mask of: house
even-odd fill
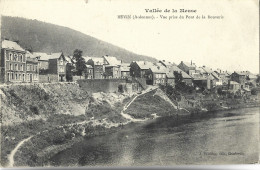
[[[247,73],[246,84],[251,87],[255,87],[256,85],[257,76],[248,71],[246,71]]]
[[[244,88],[246,84],[247,73],[244,71],[235,71],[235,72],[231,74],[231,80],[236,82],[240,84],[241,88]]]
[[[66,60],[62,52],[58,52],[60,53],[52,53],[49,57],[49,74],[57,74],[58,76],[59,81],[66,81]]]
[[[85,60],[87,65],[91,65],[93,67],[94,79],[102,79],[104,78],[104,74],[103,76],[105,70],[104,67],[104,59],[100,57],[89,57],[91,58],[86,58]]]
[[[91,65],[87,65],[86,63],[86,69],[83,74],[84,74],[86,80],[87,79],[93,79],[94,77],[94,70],[92,66]]]
[[[26,55],[25,57],[26,52],[18,43],[13,41],[7,40],[3,40],[2,42],[1,55],[1,75],[0,82],[3,83],[9,83],[7,82],[16,83],[25,82],[26,80]]]
[[[28,51],[26,51],[26,82],[39,82],[39,71],[38,62],[37,58],[34,58],[32,53],[31,53]]]
[[[147,61],[133,61],[130,65],[130,76],[140,78],[146,78],[146,72],[152,67],[156,65],[152,63]]]
[[[228,90],[231,92],[235,93],[237,91],[241,89],[241,87],[239,83],[235,81],[229,81],[228,84]]]
[[[107,56],[103,56],[104,60],[105,76],[105,78],[121,78],[121,74],[120,67],[122,62],[118,60],[117,59],[116,57],[105,55]]]
[[[146,83],[149,85],[155,85],[160,84],[165,85],[166,83],[166,72],[167,72],[165,67],[163,65],[162,67],[158,66],[151,66],[147,72],[146,73]]]
[[[48,53],[50,54],[40,52],[36,52],[34,53],[33,54],[34,58],[36,58],[39,62],[39,71],[40,79],[43,79],[39,81],[42,82],[49,82],[66,81],[66,69],[67,61],[65,57],[62,52],[54,53]]]
[[[33,57],[37,59],[39,63],[39,65],[38,63],[40,73],[44,72],[48,72],[47,71],[49,67],[49,58],[50,54],[39,52],[33,52]]]
[[[214,71],[217,75],[222,81],[222,84],[228,84],[228,79],[226,77],[225,71],[221,70],[222,69],[218,69]]]
[[[175,87],[175,79],[174,72],[172,68],[173,67],[169,67],[166,72],[166,84],[170,85],[174,87]]]
[[[214,78],[215,80],[215,84],[216,86],[220,86],[223,85],[223,81],[222,78],[219,77],[217,73],[213,71],[211,74]]]
[[[189,75],[191,75],[196,72],[196,66],[194,62],[193,64],[192,60],[189,64],[189,62],[185,62],[181,61],[181,62],[178,66],[178,67]]]
[[[131,77],[130,74],[130,63],[122,63],[121,66],[120,70],[121,72],[121,78],[130,78]]]
[[[173,75],[175,71],[179,73],[181,73],[182,77],[182,81],[186,84],[192,86],[193,85],[192,78],[191,76],[190,76],[185,72],[178,67],[176,66],[171,66],[173,67],[169,68],[171,73],[172,71],[173,73]]]

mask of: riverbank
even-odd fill
[[[40,87],[32,88],[25,88],[27,89],[15,87],[19,89],[5,89],[6,99],[6,105],[11,106],[17,110],[19,106],[17,102],[12,105],[10,104],[17,100],[25,100],[24,102],[27,106],[28,95],[33,95],[37,94],[40,98],[47,98],[42,104],[47,105],[59,98],[58,108],[69,103],[69,112],[73,112],[73,104],[77,103],[85,107],[82,113],[67,114],[66,108],[56,114],[44,114],[46,117],[40,116],[43,111],[41,107],[37,107],[40,118],[33,119],[33,114],[26,122],[2,125],[1,134],[1,148],[2,146],[1,163],[3,166],[7,166],[9,162],[8,158],[12,153],[13,149],[22,141],[27,138],[32,137],[20,146],[13,157],[14,161],[13,165],[18,166],[48,166],[48,159],[60,152],[71,147],[76,143],[85,139],[117,132],[124,128],[128,127],[133,121],[127,116],[123,116],[122,113],[131,117],[137,120],[143,120],[139,122],[146,124],[158,117],[163,118],[189,116],[196,118],[198,115],[203,114],[236,108],[259,106],[258,100],[253,100],[244,104],[238,103],[233,100],[229,106],[215,107],[211,107],[210,111],[189,107],[181,109],[176,109],[176,105],[159,89],[148,89],[141,94],[137,94],[133,95],[116,93],[96,93],[89,95],[83,91],[79,91],[73,95],[74,91],[69,89],[71,87],[66,87],[68,96],[58,91],[60,93],[55,93],[57,86],[53,91],[46,86],[43,91]],[[28,101],[34,104],[40,103],[39,99],[34,98],[35,101]],[[20,90],[30,91],[30,93],[25,93]],[[79,87],[73,85],[74,89]],[[23,110],[27,109],[24,105]],[[15,115],[20,114],[14,112]],[[51,97],[55,99],[50,100]],[[220,103],[219,101],[214,103]],[[29,106],[33,104],[29,103]]]

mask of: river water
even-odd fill
[[[49,164],[52,166],[145,166],[149,166],[160,165],[164,166],[186,164],[236,164],[253,163],[258,161],[259,139],[259,108],[247,108],[242,109],[199,114],[183,116],[172,116],[160,118],[146,122],[130,124],[121,129],[117,132],[110,134],[87,139],[57,154],[51,158]]]

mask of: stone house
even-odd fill
[[[117,60],[117,58],[116,57],[105,55],[107,56],[103,56],[104,62],[105,74],[105,78],[121,78],[121,71],[120,69],[122,61]]]
[[[216,72],[212,72],[211,74],[214,78],[215,80],[215,84],[216,86],[220,86],[223,85],[223,79],[219,77],[217,73]]]
[[[86,59],[85,60],[87,65],[91,65],[93,68],[93,73],[94,79],[102,79],[104,78],[104,74],[103,76],[105,70],[104,67],[104,59],[99,57],[90,57]]]
[[[130,65],[130,76],[140,78],[146,78],[146,74],[147,76],[146,72],[152,67],[156,65],[152,63],[147,61],[133,61]]]
[[[235,71],[235,72],[231,74],[231,80],[236,82],[240,84],[241,88],[244,88],[246,84],[247,73],[244,71]]]
[[[121,72],[121,78],[130,78],[131,77],[130,74],[130,63],[122,63],[121,66],[120,70]]]
[[[26,52],[18,43],[13,41],[8,40],[4,40],[2,41],[1,52],[1,62],[0,60],[1,65],[1,69],[0,82],[3,83],[7,83],[9,82],[14,83],[18,83],[25,82],[26,80],[26,55],[25,57]]]
[[[192,60],[189,64],[189,62],[185,62],[181,61],[181,62],[178,66],[178,67],[189,75],[191,75],[196,72],[196,66],[194,62],[193,64]]]
[[[26,51],[26,82],[39,82],[39,69],[38,65],[39,63],[36,57],[35,59],[32,54],[28,51]]]
[[[47,53],[36,52],[34,53],[33,54],[34,58],[36,58],[39,62],[39,71],[40,79],[43,79],[39,81],[42,82],[49,82],[66,81],[66,68],[67,62],[65,57],[62,52],[55,53],[51,53],[47,54]]]
[[[241,87],[239,83],[235,81],[229,81],[228,84],[228,89],[229,91],[234,93],[241,89]]]
[[[160,84],[165,85],[166,83],[166,72],[167,72],[165,67],[156,66],[152,66],[146,73],[146,83],[149,85],[155,85]]]
[[[91,65],[87,65],[86,63],[86,69],[83,74],[85,75],[82,75],[86,78],[84,79],[93,79],[94,77],[94,71],[92,66]]]
[[[186,84],[190,86],[194,85],[193,84],[192,79],[192,77],[178,67],[177,66],[173,66],[170,68],[169,69],[171,73],[172,71],[174,76],[174,71],[179,72],[177,73],[181,73],[182,77],[182,81]]]
[[[40,73],[45,72],[47,72],[49,68],[49,58],[50,54],[39,52],[33,52],[33,57],[37,59],[39,63],[39,65],[38,63]]]
[[[228,84],[228,79],[226,77],[225,71],[221,70],[222,69],[218,69],[214,71],[217,75],[222,81],[223,86],[224,84]]]
[[[59,79],[59,81],[64,82],[62,81],[66,81],[66,60],[62,52],[58,52],[60,53],[52,53],[49,58],[49,74],[57,74]]]

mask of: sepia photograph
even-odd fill
[[[0,167],[7,168],[58,168],[132,167],[153,168],[181,166],[250,165],[259,164],[259,117],[260,105],[259,30],[259,0],[72,0],[0,0],[1,53],[0,64],[0,137],[1,142],[0,155]]]

